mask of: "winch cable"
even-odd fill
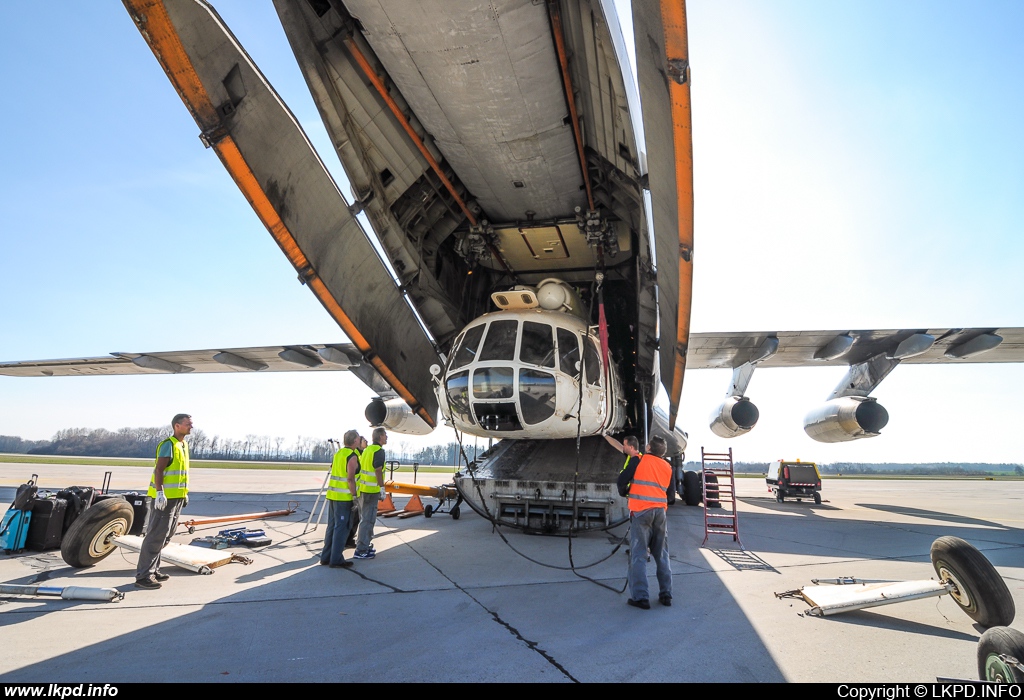
[[[533,558],[516,548],[506,537],[499,527],[504,524],[491,513],[473,469],[470,468],[468,457],[465,452],[462,434],[453,424],[453,429],[457,439],[460,455],[473,484],[487,520],[492,524],[492,529],[511,550],[521,557],[540,566],[554,570],[571,571],[576,575],[595,584],[619,594],[623,592],[628,584],[628,580],[619,591],[608,585],[579,573],[579,571],[594,567],[611,558],[625,542],[629,534],[628,528],[622,537],[609,554],[591,563],[579,566],[575,565],[572,552],[573,521],[570,521],[569,540],[569,552],[570,566],[566,567],[547,563]],[[578,398],[576,451],[576,468],[574,478],[573,506],[574,512],[577,499],[580,455],[581,425],[581,415],[586,366],[585,344],[581,351],[580,385]],[[454,416],[447,387],[442,387],[442,391],[449,416]],[[593,302],[596,295],[597,280],[592,287],[591,301],[588,318],[592,318]],[[591,337],[588,323],[586,339]]]
[[[503,542],[514,552],[525,559],[540,566],[556,570],[567,571],[590,568],[608,559],[612,554],[584,566],[568,567],[546,563],[533,558],[516,548],[506,537],[499,527],[505,524],[492,515],[483,495],[479,484],[472,469],[469,468],[469,461],[465,452],[461,432],[453,427],[458,442],[460,454],[476,490],[480,502],[485,512],[485,517],[492,525],[493,531],[497,533]],[[450,403],[447,398],[446,391],[446,403],[449,403],[450,412]]]
[[[581,367],[577,407],[576,459],[573,488],[573,512],[576,512],[581,451],[582,414],[584,387],[586,376],[586,346],[584,346],[581,358]],[[588,568],[612,557],[626,540],[630,531],[628,527],[623,536],[608,555],[587,567],[576,567],[573,554],[573,542],[576,519],[572,518],[570,522],[568,540],[568,556],[572,572],[577,576],[618,594],[623,593],[628,585],[628,577],[621,590],[617,590],[611,586],[580,573],[578,569]],[[603,274],[599,271],[595,276],[595,281],[592,287],[588,320],[592,318],[594,299],[598,297],[600,321],[599,326],[599,333],[602,343],[603,367],[607,370],[609,360],[607,346],[607,331],[605,323],[603,295]],[[610,393],[610,370],[605,376],[605,390]],[[590,338],[590,327],[588,323],[585,344]]]

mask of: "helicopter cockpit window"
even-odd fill
[[[453,360],[450,369],[457,369],[471,363],[476,356],[478,350],[485,326],[480,325],[472,328],[465,332],[458,343],[453,356]]]
[[[477,368],[474,373],[473,384],[473,394],[476,399],[505,399],[512,398],[513,392],[513,372],[512,368],[494,367]]]
[[[588,385],[597,385],[600,383],[601,369],[601,363],[600,356],[596,348],[596,344],[592,338],[588,338],[585,344],[585,368]]]
[[[515,355],[518,320],[499,320],[490,323],[485,341],[479,357],[479,361],[502,360],[513,360]]]
[[[520,362],[551,368],[555,368],[555,352],[551,327],[547,324],[525,321],[523,327],[522,340],[520,352]]]
[[[446,384],[446,390],[451,411],[456,414],[463,420],[470,423],[474,422],[470,412],[469,401],[469,372],[465,371],[448,377]]]
[[[534,425],[541,423],[554,415],[556,404],[556,381],[554,375],[547,372],[525,369],[520,369],[519,388],[520,405],[525,423]]]
[[[557,335],[559,362],[559,367],[561,371],[574,377],[579,373],[576,366],[580,359],[579,340],[578,335],[570,331],[563,328],[556,328]]]

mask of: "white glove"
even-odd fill
[[[188,506],[189,502],[189,498],[187,494],[184,497],[184,499],[183,508]]]
[[[167,506],[168,501],[163,490],[162,489],[157,492],[157,494],[154,505],[157,510],[163,511]]]
[[[387,497],[387,493],[381,489],[380,494],[380,501],[384,501]]]

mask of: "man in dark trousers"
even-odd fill
[[[363,448],[360,457],[360,472],[357,481],[360,522],[354,559],[369,559],[375,557],[376,551],[372,544],[373,531],[379,500],[385,497],[384,482],[385,453],[384,447],[387,443],[387,432],[382,426],[372,431],[373,444]]]
[[[320,556],[320,564],[334,568],[352,566],[352,561],[344,559],[343,553],[351,527],[353,503],[356,492],[356,478],[359,468],[359,459],[357,448],[360,438],[357,430],[348,430],[343,437],[343,446],[334,456],[325,499],[329,505],[329,514],[323,549]]]
[[[150,499],[147,528],[141,547],[137,568],[135,587],[143,589],[158,589],[170,577],[160,571],[160,552],[170,541],[175,531],[181,510],[188,503],[189,446],[184,439],[193,428],[191,417],[186,414],[176,414],[172,420],[172,435],[157,444],[156,462],[148,492]]]
[[[659,587],[659,603],[670,607],[672,598],[672,578],[667,537],[667,501],[666,490],[670,484],[672,472],[671,466],[663,458],[668,446],[665,439],[659,436],[654,436],[647,447],[647,454],[643,455],[634,467],[627,466],[619,475],[617,482],[620,495],[627,497],[630,513],[630,562],[628,572],[628,580],[630,591],[629,605],[643,609],[650,609],[647,573],[647,550],[656,564]]]

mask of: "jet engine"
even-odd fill
[[[849,396],[831,400],[808,413],[804,422],[804,430],[814,440],[827,443],[843,442],[861,438],[876,437],[889,420],[888,412],[872,397]]]
[[[722,438],[733,438],[749,432],[756,424],[759,418],[759,412],[755,405],[746,397],[730,396],[710,415],[710,427],[713,433]]]
[[[434,430],[416,414],[410,408],[402,399],[396,398],[385,400],[375,397],[366,408],[364,414],[371,426],[376,427],[382,426],[392,431],[405,434],[418,435],[426,435]]]

